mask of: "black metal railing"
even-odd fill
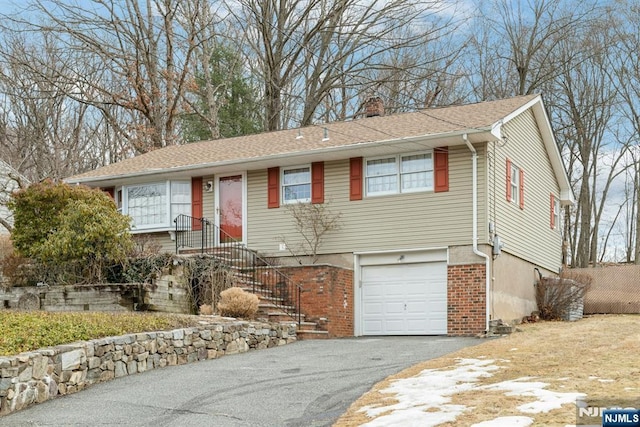
[[[239,240],[231,236],[206,218],[196,218],[181,214],[174,220],[175,230],[176,253],[197,253],[210,255],[233,272],[238,282],[256,294],[261,294],[263,300],[269,302],[274,309],[278,309],[293,319],[299,324],[301,323],[301,286],[297,284],[288,276],[272,265],[270,261],[262,257],[254,251],[249,249]]]

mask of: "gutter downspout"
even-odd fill
[[[485,261],[485,270],[486,280],[485,299],[486,303],[485,312],[486,310],[485,332],[489,332],[490,315],[490,286],[491,282],[490,265],[490,257],[486,254],[478,249],[478,228],[477,224],[478,218],[478,212],[477,201],[478,197],[477,192],[478,181],[477,174],[477,151],[469,141],[466,133],[461,136],[472,153],[472,183],[473,223],[473,251],[475,255],[482,257]]]

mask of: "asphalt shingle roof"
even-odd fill
[[[354,146],[358,144],[477,129],[487,130],[494,124],[540,95],[527,95],[501,100],[421,110],[416,112],[403,113],[316,125],[298,129],[292,129],[224,139],[204,141],[182,145],[166,147],[68,178],[67,181],[78,182],[88,180],[179,168],[191,166],[238,162],[261,158],[341,147]],[[325,128],[329,138],[325,138]]]

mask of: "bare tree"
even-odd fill
[[[27,37],[23,34],[5,34],[0,41],[0,49],[5,53],[0,61],[0,93],[2,101],[0,112],[0,126],[3,130],[0,138],[3,160],[11,164],[15,170],[32,182],[47,178],[57,179],[101,165],[97,158],[97,153],[103,152],[102,139],[95,134],[101,126],[101,114],[87,105],[74,102],[67,97],[65,92],[71,90],[68,79],[61,79],[59,47],[46,35]],[[35,71],[30,62],[36,57],[42,63],[46,63],[48,67]]]
[[[626,171],[624,162],[629,146],[625,141],[614,141],[611,132],[617,94],[607,71],[610,47],[613,43],[613,35],[599,22],[595,22],[587,31],[576,32],[576,38],[562,41],[559,53],[561,57],[554,93],[554,118],[558,132],[558,141],[567,158],[568,169],[573,181],[574,189],[578,195],[575,219],[572,223],[569,238],[571,245],[572,265],[582,267],[597,262],[600,225],[609,192],[615,179]]]
[[[297,116],[296,124],[305,125],[330,117],[333,105],[347,106],[358,93],[351,90],[359,85],[358,78],[364,71],[381,70],[403,67],[424,66],[422,62],[413,61],[389,63],[384,56],[391,51],[401,55],[404,50],[418,46],[456,28],[442,11],[443,3],[435,0],[416,2],[405,0],[382,1],[344,0],[311,0],[304,2],[289,0],[239,0],[240,10],[230,8],[240,25],[247,25],[250,58],[259,62],[258,70],[264,86],[265,120],[267,130],[287,128]],[[406,72],[402,78],[408,78],[412,75]],[[341,111],[337,117],[346,115]]]
[[[630,140],[629,144],[634,146],[631,157],[634,171],[633,182],[633,195],[635,226],[627,226],[634,232],[629,235],[628,248],[632,247],[631,242],[634,241],[632,253],[628,255],[628,260],[640,265],[640,240],[636,234],[640,225],[640,213],[637,209],[640,205],[640,171],[638,163],[636,150],[640,145],[640,23],[637,18],[640,11],[640,2],[631,0],[620,0],[613,4],[617,6],[610,11],[609,17],[612,30],[617,34],[617,42],[614,48],[611,58],[610,68],[616,88],[621,99],[621,114],[627,123]],[[632,215],[628,220],[634,220]]]
[[[478,70],[472,77],[476,93],[483,99],[503,98],[508,96],[529,94],[541,91],[557,78],[561,65],[560,61],[568,60],[558,56],[557,51],[561,42],[574,36],[591,18],[596,9],[594,1],[583,2],[578,9],[573,2],[565,0],[534,0],[527,2],[513,2],[509,0],[498,0],[484,3],[485,7],[480,10],[481,27],[472,37],[472,44],[477,52],[472,62]]]
[[[191,0],[184,2],[176,0],[106,0],[92,0],[80,3],[72,3],[61,0],[33,0],[30,10],[30,19],[14,17],[11,30],[22,27],[36,33],[49,33],[63,49],[59,58],[63,66],[52,69],[51,64],[35,57],[30,64],[33,72],[41,72],[43,79],[54,73],[51,83],[76,102],[98,108],[112,130],[128,141],[133,152],[140,153],[179,142],[178,117],[183,111],[183,97],[191,75],[195,49],[202,39],[197,37],[202,24],[199,14],[210,6],[205,0]],[[72,58],[81,58],[84,69],[79,70]],[[34,23],[33,14],[40,20]]]
[[[608,230],[601,228],[612,188],[628,166],[629,139],[615,136],[614,128],[618,120],[617,96],[609,69],[611,52],[618,41],[605,10],[598,2],[582,3],[578,9],[573,2],[562,0],[533,0],[529,2],[513,2],[505,0],[482,3],[480,29],[472,35],[471,47],[475,51],[471,63],[478,71],[468,73],[477,98],[488,99],[542,92],[551,113],[552,123],[569,172],[572,186],[578,197],[577,206],[565,215],[565,237],[569,242],[572,265],[585,266],[598,261],[598,254],[606,252],[606,247],[598,248],[599,242],[605,245],[616,222],[615,217]]]

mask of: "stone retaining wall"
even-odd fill
[[[0,416],[22,409],[35,403],[40,403],[58,396],[76,392],[93,384],[124,376],[172,365],[180,365],[256,349],[264,349],[296,341],[296,324],[273,324],[239,321],[226,321],[221,323],[212,323],[201,326],[170,331],[132,334],[46,348],[13,356],[0,356]]]
[[[54,311],[130,311],[134,310],[144,291],[143,284],[104,284],[53,286],[36,286],[14,287],[6,289],[0,288],[0,308]]]

